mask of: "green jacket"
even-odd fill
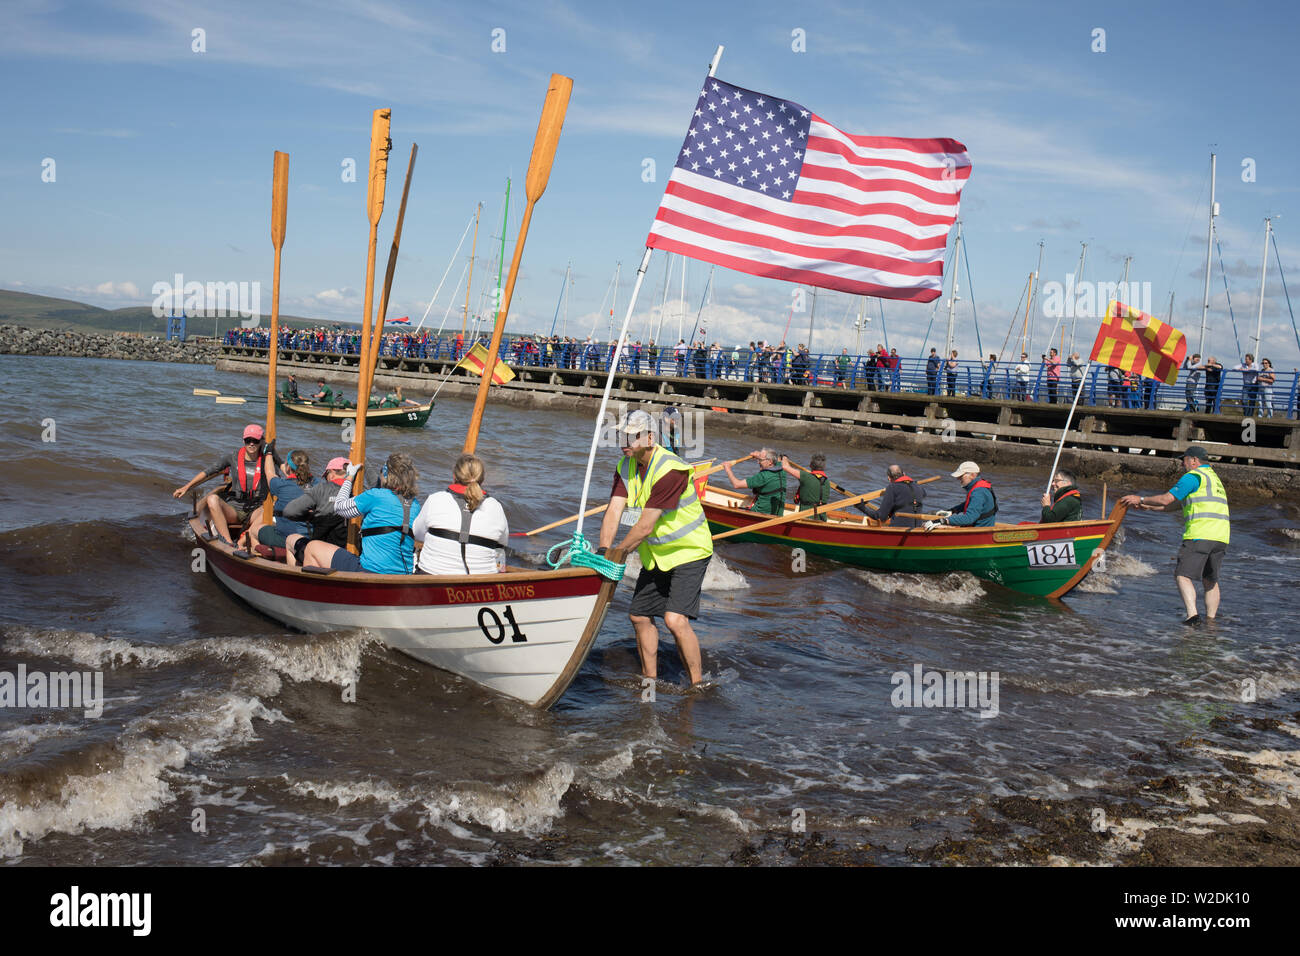
[[[1069,485],[1053,494],[1052,505],[1042,509],[1041,523],[1082,520],[1081,494],[1075,485]]]
[[[780,515],[784,513],[785,493],[785,471],[779,467],[771,469],[763,469],[745,481],[747,486],[755,496],[754,510],[760,513],[772,515]]]

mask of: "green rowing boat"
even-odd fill
[[[430,401],[424,404],[406,404],[389,407],[371,406],[366,412],[366,425],[382,425],[408,427],[423,427],[429,418],[434,402]],[[354,407],[329,404],[309,400],[287,401],[277,395],[276,405],[278,409],[290,414],[319,421],[337,422],[357,418],[358,410]]]

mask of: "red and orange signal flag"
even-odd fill
[[[476,343],[456,367],[465,369],[481,378],[489,357],[487,349],[480,343]],[[492,380],[493,384],[502,384],[515,378],[513,371],[503,362],[498,360],[493,367]]]
[[[1187,350],[1186,338],[1182,332],[1152,316],[1112,299],[1091,352],[1091,360],[1143,377],[1157,379],[1168,385],[1176,384],[1179,369]]]

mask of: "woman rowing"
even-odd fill
[[[276,474],[273,456],[263,443],[263,428],[256,424],[249,424],[243,432],[243,447],[229,454],[173,492],[173,498],[181,499],[194,487],[223,472],[232,475],[227,499],[219,492],[209,493],[195,509],[201,521],[205,511],[215,532],[226,544],[231,545],[229,525],[237,523],[243,525],[243,534],[251,538],[262,525],[262,506],[269,489],[269,482]]]

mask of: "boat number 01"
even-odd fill
[[[1073,539],[1072,540],[1050,543],[1030,544],[1026,545],[1029,567],[1077,567],[1077,563]]]
[[[504,641],[506,634],[505,625],[495,610],[491,607],[486,606],[479,609],[477,618],[479,626],[489,641],[494,644],[500,644]],[[511,606],[506,606],[504,614],[505,620],[511,627],[511,641],[515,643],[527,642],[526,635],[522,633],[516,621]]]

